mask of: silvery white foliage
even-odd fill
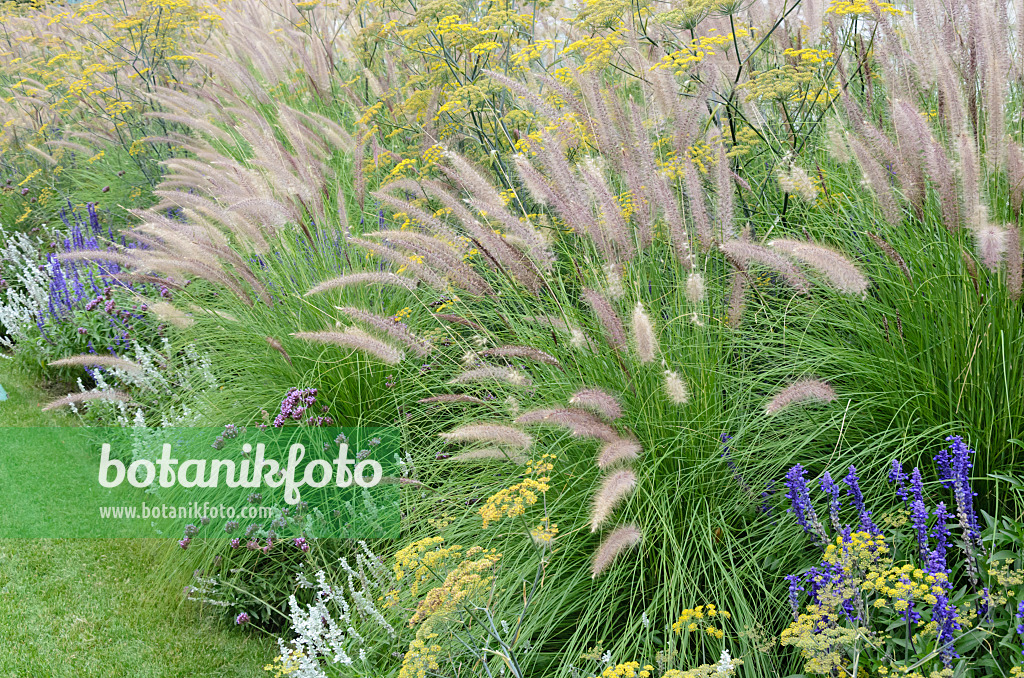
[[[48,268],[40,264],[45,260],[33,239],[22,233],[7,234],[0,225],[0,242],[5,243],[0,249],[0,263],[8,275],[12,276],[13,283],[0,298],[0,326],[13,340],[0,336],[0,344],[11,349],[17,341],[26,341],[29,337],[27,329],[35,324],[36,313],[48,304],[51,277]]]
[[[391,573],[364,542],[360,540],[359,545],[362,552],[355,555],[355,568],[344,557],[339,561],[347,576],[347,586],[333,586],[328,583],[325,572],[320,569],[315,576],[316,582],[311,582],[301,568],[296,574],[296,582],[300,588],[317,590],[315,602],[303,609],[293,596],[289,599],[291,628],[295,636],[289,645],[284,639],[278,639],[281,662],[297,671],[290,675],[317,678],[324,676],[323,664],[350,664],[369,660],[364,637],[356,627],[364,623],[370,623],[376,628],[382,628],[393,638],[398,634],[374,603],[376,591],[389,591],[396,583]],[[296,653],[302,653],[305,657],[297,658]]]
[[[340,564],[347,575],[348,591],[356,610],[362,619],[370,619],[383,629],[393,638],[397,636],[395,629],[382,615],[373,602],[374,597],[372,587],[365,577],[361,576],[350,566],[345,558],[340,558]],[[356,559],[358,564],[363,554],[357,554]],[[357,580],[360,585],[356,586]]]
[[[320,666],[320,660],[333,664],[351,664],[353,661],[345,646],[352,644],[362,644],[363,640],[351,625],[351,609],[341,590],[330,586],[326,581],[326,574],[322,570],[317,573],[317,592],[314,602],[303,609],[298,603],[294,595],[289,598],[291,628],[295,634],[292,644],[295,650],[304,655],[299,661],[301,671],[307,671],[296,675],[324,676]],[[285,655],[286,648],[282,644],[282,661],[295,654]]]

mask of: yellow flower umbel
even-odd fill
[[[544,454],[538,461],[530,460],[525,467],[527,477],[521,482],[502,490],[488,498],[480,511],[484,529],[505,517],[516,517],[524,515],[527,507],[536,504],[541,495],[549,490],[550,477],[546,475],[553,470],[553,461],[556,455]]]
[[[672,626],[672,631],[680,635],[684,630],[693,633],[702,631],[709,636],[720,640],[724,638],[724,630],[715,625],[721,619],[727,620],[731,619],[731,614],[724,610],[718,610],[714,604],[710,604],[683,610],[680,617]]]

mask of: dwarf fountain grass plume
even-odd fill
[[[902,219],[902,213],[896,201],[885,170],[860,140],[850,135],[847,140],[862,171],[864,184],[874,194],[883,214],[890,225],[896,226],[900,224]]]
[[[632,320],[632,332],[634,345],[640,362],[646,364],[654,361],[659,350],[657,337],[652,324],[640,301],[638,301],[634,310]]]
[[[703,189],[701,183],[699,173],[687,151],[683,158],[684,176],[687,201],[692,219],[700,241],[701,249],[705,252],[709,251],[714,241],[714,236]]]
[[[391,285],[404,288],[408,290],[416,290],[417,280],[387,272],[350,273],[321,282],[308,290],[304,296],[309,296],[333,289],[339,289],[362,284],[370,284]]]
[[[297,332],[291,335],[298,339],[319,343],[331,344],[360,351],[371,355],[386,363],[394,365],[400,363],[405,357],[404,351],[373,337],[357,327],[348,327],[341,331]]]
[[[120,357],[94,354],[83,354],[55,360],[48,363],[52,367],[67,367],[71,366],[98,367],[117,369],[133,374],[141,374],[145,371],[142,366],[132,361]]]
[[[607,536],[594,554],[592,565],[592,578],[595,578],[607,569],[616,559],[619,555],[636,546],[642,542],[642,532],[634,525],[624,525],[616,528]]]
[[[868,232],[867,234],[876,245],[884,252],[887,257],[897,265],[908,281],[913,282],[913,277],[903,257],[886,241],[878,235],[874,233]]]
[[[448,403],[488,404],[488,402],[482,399],[476,397],[463,394],[440,394],[442,395],[433,396],[419,400],[418,403],[423,404]]]
[[[1007,270],[1006,283],[1011,299],[1016,300],[1020,299],[1022,295],[1022,286],[1024,275],[1022,268],[1024,264],[1024,254],[1022,254],[1021,237],[1020,229],[1013,225],[1007,225],[1006,250]]]
[[[359,238],[350,237],[348,242],[359,246],[380,257],[386,261],[398,267],[406,269],[422,282],[437,291],[444,292],[448,291],[448,281],[429,267],[417,262],[405,254],[385,243],[376,243]]]
[[[670,401],[675,404],[680,405],[688,403],[690,398],[688,386],[682,377],[675,371],[665,369],[664,387],[666,394]]]
[[[507,367],[486,366],[466,371],[447,382],[451,385],[462,384],[471,384],[494,381],[503,382],[513,386],[526,387],[530,386],[532,382],[528,376],[520,371]]]
[[[642,446],[637,440],[628,438],[619,438],[606,442],[600,449],[596,463],[599,468],[604,469],[619,463],[632,461],[638,458],[642,451]]]
[[[578,391],[571,396],[569,403],[578,407],[594,411],[611,420],[615,420],[621,417],[623,413],[622,407],[614,396],[602,390],[594,388],[586,388]]]
[[[633,470],[625,468],[613,472],[606,476],[594,496],[591,518],[591,532],[596,532],[608,519],[618,504],[630,495],[636,487],[637,478]]]
[[[797,196],[809,203],[815,203],[819,191],[804,169],[794,163],[791,158],[781,165],[777,173],[777,179],[780,189],[785,193]]]
[[[730,281],[730,301],[727,316],[729,327],[738,328],[741,323],[746,304],[746,291],[749,283],[746,271],[742,268],[737,268],[731,272]]]
[[[560,368],[561,364],[556,358],[545,352],[531,347],[523,346],[502,346],[481,351],[479,355],[484,356],[507,357],[514,357],[525,358]]]
[[[289,365],[293,364],[290,356],[279,341],[273,337],[266,335],[265,339],[268,345],[282,355],[282,356]]]
[[[990,271],[997,272],[1007,250],[1007,230],[995,224],[985,223],[974,231],[977,250],[982,262]]]
[[[475,295],[484,295],[493,294],[490,284],[466,263],[460,245],[454,245],[446,241],[413,231],[390,230],[366,234],[365,237],[380,238],[387,245],[406,250],[419,257],[429,266],[463,289]]]
[[[195,319],[190,315],[179,309],[171,303],[164,301],[155,301],[148,303],[148,310],[161,320],[181,329],[186,329],[195,323]]]
[[[687,299],[692,305],[697,306],[704,301],[706,294],[705,284],[703,276],[698,272],[692,272],[687,276],[686,291],[685,291]]]
[[[611,426],[589,412],[584,410],[573,408],[541,408],[524,412],[515,419],[515,423],[523,425],[530,424],[548,424],[569,429],[575,437],[595,438],[606,442],[619,438],[618,432]]]
[[[439,320],[449,323],[469,327],[478,331],[484,331],[483,327],[476,323],[460,316],[451,314],[434,313],[433,316]]]
[[[743,240],[730,240],[719,245],[719,249],[745,270],[752,263],[757,263],[765,266],[779,273],[787,283],[799,292],[806,295],[809,291],[809,284],[803,275],[789,260],[777,253],[761,245]]]
[[[830,248],[815,244],[786,239],[776,239],[768,243],[771,248],[782,252],[810,266],[827,277],[836,289],[845,294],[865,295],[869,281],[844,255]]]
[[[74,406],[81,403],[94,401],[121,402],[127,403],[132,401],[130,394],[115,390],[97,390],[77,393],[72,393],[44,404],[41,408],[44,412],[64,406]]]
[[[617,352],[624,351],[626,344],[626,335],[621,321],[611,304],[603,294],[594,290],[584,290],[584,297],[601,323],[606,341],[611,348]]]
[[[518,448],[524,450],[530,448],[533,444],[533,438],[527,433],[511,426],[485,422],[478,422],[464,425],[450,431],[439,434],[441,438],[449,442],[478,442],[507,447]]]
[[[427,356],[433,348],[430,344],[419,339],[412,334],[404,323],[391,318],[382,317],[353,307],[334,307],[338,310],[353,319],[386,334],[393,339],[403,344],[420,356]]]
[[[791,405],[810,402],[829,403],[836,399],[835,391],[830,385],[822,381],[810,378],[801,379],[786,387],[774,396],[765,407],[766,414],[773,415]]]

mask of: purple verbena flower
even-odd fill
[[[243,612],[236,616],[235,621],[235,625],[243,625],[249,623],[251,620],[250,616],[247,613]]]

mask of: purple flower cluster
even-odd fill
[[[294,545],[304,552],[309,552],[310,547],[306,539],[302,537],[298,537],[294,539]]]
[[[859,479],[856,473],[855,467],[851,464],[848,475],[842,481],[848,485],[847,494],[852,497],[853,505],[857,509],[860,522],[860,529],[871,534],[878,534],[881,533],[871,519],[871,512],[866,508],[862,492],[859,487]]]
[[[820,485],[821,489],[830,497],[829,505],[830,517],[833,527],[837,532],[841,530],[839,511],[841,507],[840,489],[834,482],[830,475],[827,471],[823,473]]]
[[[788,471],[785,482],[788,488],[787,496],[791,503],[790,512],[794,513],[797,520],[806,533],[810,534],[823,544],[827,542],[827,538],[824,529],[817,516],[810,498],[806,480],[806,470],[798,463]]]
[[[243,625],[249,623],[251,620],[250,616],[247,613],[243,612],[237,615],[235,619],[235,625]]]
[[[973,546],[980,546],[981,542],[980,528],[973,504],[973,498],[977,495],[971,489],[970,471],[973,466],[970,456],[976,453],[967,447],[961,436],[952,436],[945,438],[950,444],[949,450],[943,449],[935,457],[940,469],[940,474],[945,486],[952,487],[957,508],[957,516],[968,540]]]
[[[325,415],[309,416],[303,423],[302,418],[306,413],[316,402],[318,390],[314,388],[300,389],[292,386],[281,403],[279,413],[275,418],[272,425],[276,428],[281,428],[288,420],[298,421],[310,426],[329,426],[333,423],[333,419]],[[322,411],[326,411],[326,405]]]

